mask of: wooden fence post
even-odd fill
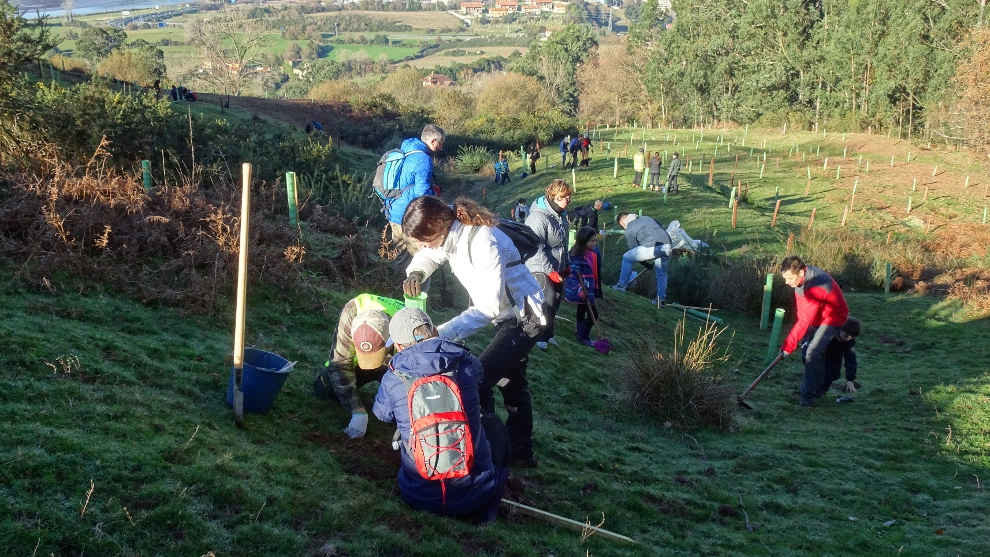
[[[813,208],[810,216],[808,224],[808,228],[809,230],[813,229],[815,217],[817,209],[818,208]]]

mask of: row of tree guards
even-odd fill
[[[730,195],[729,208],[733,210],[732,225],[735,229],[738,220],[737,211],[738,202],[735,198],[743,184],[734,187],[736,168],[740,159],[738,153],[730,181]],[[853,207],[860,176],[856,176],[848,205],[844,207],[840,226],[845,227]],[[714,145],[715,152],[710,161],[708,183],[709,187],[714,188],[714,162],[718,155],[718,146],[724,144],[724,139],[720,134],[716,139]],[[779,185],[775,190],[775,206],[771,226],[775,226],[781,203]],[[756,156],[762,159],[759,180],[765,177],[767,150]],[[810,195],[812,175],[811,166],[808,164],[805,195]],[[601,126],[587,130],[588,136],[601,138]],[[797,152],[801,152],[803,161],[807,155],[795,144],[788,150],[788,157]],[[843,134],[843,145],[842,160],[848,160],[847,136]],[[619,156],[614,154],[613,178],[618,178]],[[693,160],[685,153],[688,174],[694,173]],[[984,204],[981,224],[986,225],[990,211]],[[649,178],[649,167],[644,170],[642,189],[646,189]],[[913,208],[913,196],[908,195],[906,214],[910,214]],[[841,180],[842,174],[841,165],[835,165],[835,181]],[[830,158],[826,156],[823,160],[822,172],[823,176],[828,170]],[[809,228],[813,227],[816,210],[814,208],[809,218]],[[703,129],[696,141],[696,148],[700,151],[700,144],[704,137]],[[856,165],[857,169],[863,169],[863,156],[860,154]],[[964,190],[970,187],[970,175],[964,178]],[[908,151],[905,158],[909,164],[912,160],[913,152]],[[865,173],[869,174],[870,160],[865,159]],[[817,145],[815,149],[816,158],[821,155],[821,145]],[[938,175],[938,165],[932,167],[932,177]],[[646,128],[643,128],[642,137],[646,151]],[[984,198],[990,193],[990,184],[986,184]],[[927,201],[929,189],[926,185],[923,201]],[[931,217],[929,217],[925,232],[931,230]],[[891,155],[890,163],[891,168],[895,166],[895,156]],[[912,192],[917,190],[917,176],[912,186]],[[743,146],[748,134],[748,125],[744,133]],[[606,150],[611,154],[611,142],[608,141]],[[664,141],[671,142],[670,134],[666,134]],[[629,145],[631,146],[634,134],[630,132]],[[754,156],[754,149],[750,147],[750,158]],[[776,165],[780,168],[780,157],[776,158]],[[727,148],[731,153],[732,143],[728,143]],[[676,146],[677,139],[676,134],[672,140]],[[762,148],[766,150],[766,140],[764,139]],[[664,203],[666,203],[666,191],[664,191]],[[665,159],[668,151],[663,151]],[[609,129],[609,125],[605,124],[605,129]]]

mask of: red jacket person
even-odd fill
[[[814,400],[824,394],[822,386],[826,371],[825,366],[826,348],[845,323],[849,314],[848,307],[840,288],[834,279],[820,268],[806,265],[799,257],[789,256],[781,263],[781,273],[787,285],[794,288],[797,319],[780,349],[785,356],[793,352],[800,346],[804,347],[803,356],[805,371],[800,390],[802,406],[811,406]]]

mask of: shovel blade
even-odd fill
[[[750,410],[754,410],[754,406],[745,399],[740,396],[741,397],[737,397],[737,401],[739,406],[743,408]]]
[[[238,427],[243,427],[244,421],[243,417],[244,415],[244,392],[239,388],[235,387],[234,394],[234,412],[235,422]]]

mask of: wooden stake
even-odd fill
[[[817,208],[813,208],[810,216],[808,224],[808,228],[809,230],[813,228]]]
[[[927,199],[929,191],[929,187],[926,186],[924,190],[923,197],[923,202],[927,201]]]
[[[792,253],[794,240],[794,235],[793,233],[789,233],[789,234],[786,245],[786,250],[785,250],[788,254]]]
[[[735,229],[737,224],[737,216],[739,204],[739,198],[734,199],[733,207],[731,223],[733,229]]]
[[[712,157],[710,164],[708,180],[708,185],[709,187],[713,187],[713,183],[714,163],[715,159],[713,158]]]
[[[810,194],[810,189],[811,181],[809,177],[808,180],[806,182],[806,188],[804,194],[806,196]]]
[[[846,225],[849,210],[849,206],[847,205],[848,206],[844,207],[843,213],[841,221],[841,227],[845,227]]]
[[[886,245],[889,245],[891,240],[892,235],[892,231],[888,231],[888,233],[886,239]]]
[[[771,228],[775,227],[777,221],[778,215],[781,205],[782,200],[778,199],[775,204],[775,206],[772,218],[771,224]]]

